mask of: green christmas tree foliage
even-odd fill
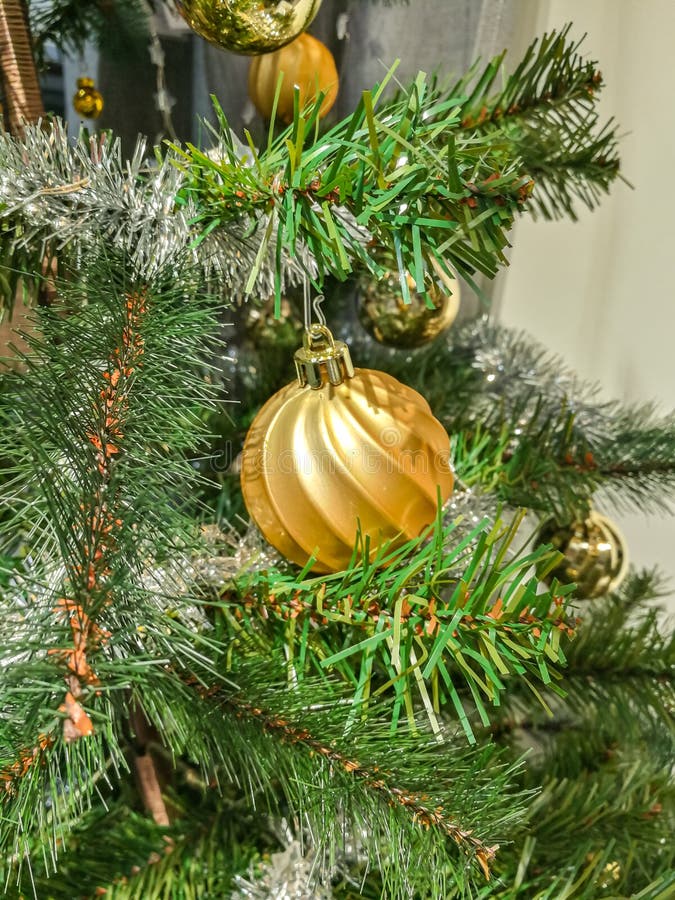
[[[21,140],[0,133],[0,287],[9,308],[19,287],[49,282],[52,301],[36,308],[19,370],[1,375],[2,581],[0,628],[0,856],[6,897],[164,898],[270,896],[285,871],[310,897],[665,898],[673,891],[672,650],[653,601],[663,591],[655,573],[633,572],[618,592],[579,607],[574,586],[543,582],[560,558],[550,547],[527,542],[539,514],[568,521],[585,513],[593,496],[639,508],[667,504],[675,481],[674,422],[650,410],[605,403],[526,337],[492,324],[467,323],[410,358],[357,341],[361,364],[388,370],[422,392],[451,436],[458,486],[454,500],[421,537],[368,558],[358,538],[348,570],[322,577],[281,560],[243,521],[239,482],[231,467],[214,465],[219,447],[235,457],[252,416],[272,391],[290,379],[288,330],[276,329],[243,382],[223,383],[228,327],[244,302],[276,305],[306,284],[326,293],[325,312],[339,324],[344,284],[367,271],[378,277],[382,248],[422,286],[429,270],[493,276],[504,262],[510,227],[523,211],[572,216],[580,202],[593,208],[619,174],[615,130],[598,122],[595,104],[602,79],[563,31],[535,42],[511,76],[500,79],[501,57],[450,86],[422,74],[406,89],[367,91],[352,116],[321,132],[317,106],[297,111],[293,123],[261,146],[234,138],[221,112],[211,147],[139,145],[128,162],[109,133],[68,142],[61,122],[29,127]]]

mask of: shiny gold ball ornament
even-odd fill
[[[292,41],[307,28],[314,18],[321,4],[321,0],[178,0],[178,9],[191,28],[202,37],[223,49],[250,55],[274,52]]]
[[[84,118],[91,119],[95,119],[99,117],[104,107],[103,95],[96,89],[93,79],[88,77],[82,77],[77,79],[77,90],[73,97],[73,106],[76,112]]]
[[[628,557],[624,539],[613,523],[606,517],[593,510],[585,520],[576,521],[569,525],[561,526],[553,521],[545,523],[538,535],[539,542],[551,544],[564,555],[564,559],[546,576],[549,584],[555,576],[562,584],[577,583],[577,597],[584,599],[592,599],[606,594],[617,589],[627,573],[628,567]]]
[[[403,349],[410,349],[423,346],[431,342],[450,327],[458,314],[460,301],[460,290],[458,281],[450,277],[438,267],[437,276],[427,287],[427,298],[418,292],[415,281],[409,273],[405,275],[409,289],[410,302],[405,302],[398,271],[391,271],[378,280],[362,281],[358,309],[358,318],[365,330],[377,341],[387,346]]]
[[[299,93],[299,105],[301,109],[314,101],[320,93],[324,94],[318,116],[322,119],[333,106],[338,93],[339,79],[333,54],[322,42],[308,34],[302,34],[289,44],[276,52],[259,56],[252,60],[249,72],[249,95],[260,114],[267,119],[271,118],[278,84],[281,77],[276,114],[282,122],[289,123],[294,119],[294,95],[296,86]]]
[[[334,339],[326,326],[314,325],[304,333],[303,347],[295,353],[297,380],[279,391],[262,408],[252,423],[243,449],[241,479],[245,506],[267,540],[288,559],[303,567],[311,556],[315,559],[313,570],[324,573],[342,570],[349,565],[358,533],[370,539],[371,554],[386,540],[398,545],[417,536],[435,520],[439,505],[451,495],[454,478],[449,464],[450,438],[421,395],[381,371],[353,368],[347,345]]]
[[[287,352],[297,345],[297,335],[302,326],[302,321],[288,297],[282,295],[279,306],[280,317],[275,316],[275,300],[274,296],[260,306],[250,301],[246,304],[244,326],[246,334],[257,347],[266,351],[275,349],[281,346]]]

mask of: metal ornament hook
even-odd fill
[[[312,309],[316,318],[321,325],[326,326],[326,318],[322,308],[321,308],[325,298],[323,294],[318,294],[312,302]]]
[[[306,328],[303,334],[303,346],[295,352],[294,358],[298,381],[301,387],[308,385],[313,389],[317,389],[328,383],[339,386],[346,378],[354,377],[354,369],[348,347],[344,342],[335,340],[327,325],[315,323]]]

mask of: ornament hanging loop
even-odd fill
[[[306,353],[322,355],[326,351],[334,354],[336,345],[332,334],[325,323],[311,324],[303,333],[303,348]]]
[[[348,347],[343,341],[336,341],[326,325],[315,323],[306,328],[303,335],[303,347],[296,351],[294,358],[298,381],[301,387],[308,385],[313,389],[320,389],[324,384],[339,385],[347,378],[354,377],[354,369]]]

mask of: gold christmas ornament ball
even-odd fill
[[[321,0],[178,0],[178,9],[183,17],[194,31],[209,42],[223,49],[250,55],[269,53],[279,49],[293,40],[307,28],[314,18],[321,4]]]
[[[298,380],[279,391],[262,408],[252,423],[242,452],[241,481],[246,508],[266,539],[284,556],[302,567],[314,556],[314,571],[324,573],[345,569],[350,562],[358,532],[370,539],[371,554],[386,540],[399,544],[417,536],[436,519],[440,492],[441,504],[451,495],[454,480],[450,465],[450,438],[421,395],[385,373],[367,369],[354,369],[346,345],[334,341],[326,326],[314,325],[305,336],[304,347],[295,354]]]
[[[246,306],[244,325],[247,334],[257,347],[265,349],[270,348],[275,348],[281,345],[287,350],[297,346],[297,334],[302,328],[302,322],[289,299],[282,295],[280,303],[280,318],[275,317],[275,301],[274,297],[261,305],[249,301]]]
[[[613,523],[606,517],[593,510],[587,518],[562,527],[553,521],[546,523],[539,532],[538,539],[540,543],[549,543],[565,557],[547,577],[548,584],[554,577],[564,584],[576,583],[578,597],[582,599],[592,599],[616,590],[625,577],[628,567],[628,557],[624,539]]]
[[[387,346],[403,349],[412,349],[428,344],[449,328],[458,314],[460,301],[460,290],[458,281],[439,271],[439,276],[427,288],[427,299],[416,291],[416,283],[410,274],[406,274],[410,297],[410,303],[405,302],[398,271],[391,271],[378,281],[372,280],[363,283],[358,306],[358,318],[365,330],[377,341]]]
[[[104,103],[102,94],[96,89],[93,79],[86,77],[82,77],[77,79],[77,90],[73,97],[73,106],[75,110],[80,116],[90,119],[95,119],[99,117],[103,109]]]
[[[319,92],[324,94],[318,116],[322,119],[331,109],[338,94],[339,78],[333,54],[322,42],[308,34],[302,34],[289,44],[276,52],[259,56],[251,61],[248,84],[250,97],[259,113],[268,120],[272,115],[278,82],[281,78],[276,110],[276,115],[282,122],[289,123],[293,120],[295,87],[298,89],[300,109],[314,102]]]

